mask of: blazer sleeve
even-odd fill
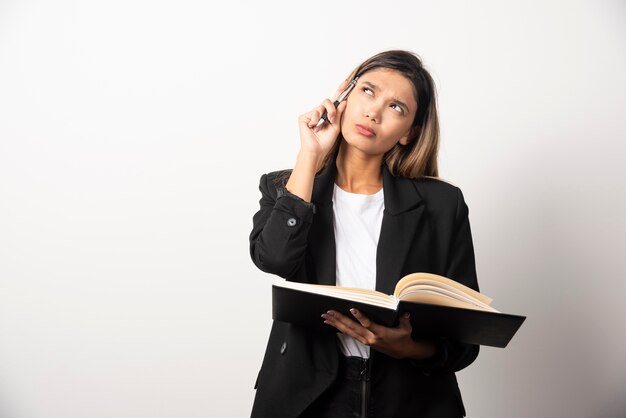
[[[260,180],[259,188],[261,193],[260,208],[253,217],[253,227],[250,237],[250,251],[251,257],[256,266],[263,271],[288,279],[292,278],[304,263],[308,234],[315,210],[315,206],[290,193],[282,186],[277,183],[275,174],[264,174]]]
[[[474,251],[469,220],[469,210],[461,191],[457,187],[457,204],[453,230],[445,276],[453,279],[475,290],[479,291],[476,272]],[[437,341],[437,353],[434,358],[424,361],[414,361],[415,365],[427,368],[451,372],[455,372],[468,366],[477,358],[479,351],[479,345],[469,344],[449,339],[441,339]]]

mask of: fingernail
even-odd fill
[[[352,308],[351,307],[350,311],[353,315],[357,315],[358,313],[356,309]]]
[[[326,314],[322,314],[321,317],[325,319],[328,319],[329,316]]]
[[[408,312],[404,314],[404,316],[405,318],[409,318],[410,316],[410,312],[409,314]]]
[[[325,313],[329,316],[334,316],[334,312],[330,310]]]

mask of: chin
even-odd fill
[[[378,149],[377,145],[379,145],[375,142],[375,138],[369,138],[359,135],[346,136],[342,135],[345,143],[344,146],[353,150],[357,150],[361,153],[371,156],[382,155],[386,151]]]
[[[380,143],[377,136],[372,137],[368,137],[357,132],[349,132],[343,133],[342,131],[342,136],[348,143],[353,144],[373,144]]]

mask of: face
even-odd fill
[[[370,156],[381,156],[398,143],[406,145],[413,139],[411,128],[417,109],[417,105],[414,95],[412,82],[399,72],[395,70],[383,68],[378,68],[365,73],[359,77],[356,85],[348,97],[347,104],[342,117],[341,127],[342,135],[349,146],[353,147]]]

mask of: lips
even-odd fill
[[[360,133],[365,136],[371,137],[375,135],[375,131],[372,129],[366,126],[358,124],[356,124],[356,127],[359,132]]]

